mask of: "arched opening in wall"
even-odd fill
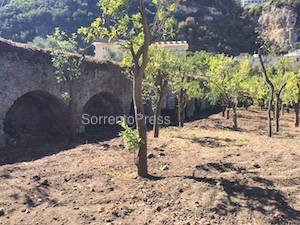
[[[112,94],[108,92],[102,92],[95,95],[89,99],[89,100],[85,105],[83,109],[84,113],[82,117],[82,122],[85,126],[85,130],[87,134],[96,135],[98,138],[103,139],[111,138],[117,135],[121,128],[117,123],[120,118],[122,115],[122,103],[120,99]]]
[[[28,93],[27,93],[17,99],[7,112],[4,121],[4,131],[6,135],[6,145],[33,145],[48,142],[56,142],[62,140],[68,136],[68,107],[64,102],[47,92],[41,91],[33,91]]]

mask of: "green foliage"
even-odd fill
[[[169,83],[169,86],[172,92],[176,95],[178,100],[181,92],[184,94],[183,98],[184,102],[192,98],[200,98],[203,94],[203,90],[200,85],[201,81],[201,74],[200,70],[197,66],[197,62],[198,62],[197,58],[201,54],[196,54],[192,56],[186,57],[179,53],[174,55],[174,73],[173,73]]]
[[[268,7],[273,6],[280,7],[287,6],[295,8],[296,7],[300,5],[300,0],[272,0],[268,2],[267,6],[270,6]]]
[[[126,123],[124,118],[122,118],[122,119],[119,123],[119,124],[124,130],[119,133],[119,134],[123,139],[125,142],[125,148],[131,152],[133,150],[137,149],[144,143],[142,139],[140,138],[139,137],[137,129],[131,129]]]
[[[290,75],[289,80],[288,78],[287,84],[282,96],[282,100],[284,104],[289,104],[293,105],[299,101],[300,99],[300,72],[298,71],[296,72],[291,72]]]
[[[130,74],[133,79],[133,95],[135,112],[136,118],[140,114],[144,119],[137,119],[137,131],[139,136],[143,141],[139,149],[138,160],[136,164],[138,168],[138,175],[143,176],[148,176],[147,167],[147,134],[145,121],[143,116],[144,110],[142,100],[142,85],[144,76],[148,63],[148,58],[149,46],[163,38],[173,34],[174,19],[172,13],[178,5],[178,0],[171,4],[163,1],[152,0],[150,4],[147,8],[144,0],[131,1],[125,0],[118,0],[114,1],[108,0],[102,0],[99,4],[103,14],[98,18],[88,27],[82,27],[77,31],[84,35],[86,41],[96,38],[102,38],[106,37],[110,41],[114,39],[118,40],[123,39],[121,46],[126,50],[127,54],[124,58],[127,68],[130,68]]]
[[[261,15],[263,8],[263,4],[249,4],[250,5],[246,5],[244,8],[244,13],[243,11],[244,16],[247,15],[256,16]]]
[[[124,57],[124,53],[121,49],[113,50],[109,48],[107,52],[104,54],[103,58],[113,60],[118,62],[122,62]]]
[[[48,39],[55,43],[56,51],[54,48],[51,53],[52,57],[52,63],[55,69],[56,78],[59,82],[63,81],[72,82],[72,80],[79,78],[81,74],[81,71],[79,67],[81,63],[81,59],[74,57],[74,53],[71,52],[72,49],[73,51],[76,45],[77,47],[77,44],[75,40],[77,35],[73,34],[72,37],[68,37],[66,33],[62,31],[58,30],[60,29],[56,27],[54,35],[48,36]]]
[[[165,82],[169,82],[174,71],[175,66],[174,59],[174,55],[170,52],[160,47],[155,46],[151,46],[149,50],[149,62],[145,72],[145,78],[143,82],[143,98],[144,102],[151,101],[152,109],[155,110],[157,101],[159,96],[163,90]]]
[[[268,71],[269,77],[274,86],[275,93],[279,91],[288,81],[292,75],[292,63],[290,58],[286,57],[282,57],[279,61],[276,62],[274,66],[268,68]]]
[[[103,0],[99,3],[102,11],[101,19],[99,16],[89,27],[81,27],[78,32],[84,34],[87,42],[95,38],[102,38],[107,37],[111,40],[116,39],[124,39],[122,46],[126,49],[132,50],[136,53],[144,44],[144,40],[145,32],[143,24],[141,12],[139,12],[138,6],[135,2],[124,0],[113,1],[107,0]],[[153,1],[147,8],[147,15],[154,15],[153,22],[147,25],[150,29],[149,31],[152,38],[158,37],[158,38],[171,36],[174,32],[174,26],[175,20],[172,16],[172,10],[178,3],[176,0],[174,4],[169,5],[160,1]]]
[[[15,0],[10,2],[0,9],[0,36],[5,38],[15,40],[13,41],[27,42],[31,41],[37,36],[44,38],[55,31],[55,27],[60,27],[60,29],[65,31],[69,35],[77,30],[81,26],[89,25],[97,16],[100,12],[99,7],[96,7],[98,0],[64,0],[60,1],[50,0],[45,1],[43,0]]]
[[[279,89],[283,84],[287,84],[283,91],[282,95],[282,99],[283,103],[288,104],[292,104],[292,105],[298,102],[300,98],[300,77],[299,68],[295,69],[293,69],[291,63],[292,63],[290,59],[286,57],[283,57],[275,66],[273,69],[273,77],[272,77],[276,85],[276,89]]]
[[[253,53],[258,47],[255,43],[257,36],[254,29],[256,24],[248,14],[242,16],[243,10],[239,2],[232,0],[225,1],[217,0],[212,0],[208,1],[198,1],[193,3],[193,6],[197,6],[200,10],[196,13],[192,13],[177,15],[178,20],[183,21],[189,16],[195,18],[195,24],[189,24],[185,23],[185,27],[182,22],[178,25],[178,30],[176,33],[177,38],[181,40],[187,40],[189,44],[189,49],[192,51],[198,51],[203,50],[215,53],[223,53],[231,55],[237,55],[242,52],[246,52]],[[212,13],[208,7],[212,7],[216,9],[217,13]],[[203,8],[208,11],[203,12]]]
[[[249,61],[246,59],[242,61],[233,61],[233,58],[221,54],[210,58],[209,65],[209,69],[206,75],[205,85],[209,88],[209,92],[207,92],[207,96],[210,102],[214,104],[220,102],[229,106],[233,104],[237,104],[243,98],[248,95],[246,86],[247,86],[246,80],[250,72],[250,68]]]
[[[257,106],[258,106],[262,105],[267,98],[269,93],[267,83],[266,83],[264,78],[261,74],[261,72],[259,72],[254,75],[249,77],[248,78],[246,82],[246,88],[253,101],[253,104]]]
[[[138,37],[139,22],[138,7],[135,1],[119,1],[111,3],[108,1],[100,1],[100,9],[98,6],[99,0],[65,0],[59,1],[49,0],[45,1],[41,0],[16,0],[10,2],[0,9],[0,36],[9,39],[22,42],[32,42],[35,37],[39,36],[43,38],[54,32],[55,27],[58,27],[69,35],[74,32],[80,27],[85,27],[95,21],[94,25],[99,27],[105,21],[107,30],[112,32],[112,38],[119,34],[124,39],[128,36],[133,36]],[[175,8],[177,1],[171,6],[165,6],[165,1],[145,1],[148,12],[148,21],[154,21],[150,26],[153,27],[152,31],[153,36],[160,36],[159,33],[165,33],[163,39],[167,39],[169,35],[176,33],[176,39],[189,41],[191,51],[205,50],[212,52],[225,52],[226,54],[237,55],[241,52],[248,52],[253,53],[258,47],[255,45],[256,35],[254,31],[254,26],[249,16],[245,16],[241,17],[242,9],[239,4],[234,0],[223,1],[219,0],[207,0],[197,2],[198,12],[185,14],[175,13],[176,20],[181,21],[178,25],[179,29],[173,25],[175,19],[170,17],[171,11]],[[101,13],[101,8],[107,4],[109,8],[103,13],[106,15],[113,11],[112,15],[100,17],[102,18],[94,21]],[[188,25],[184,22],[189,15],[195,18],[196,23]],[[222,15],[212,15],[208,7],[216,8]],[[215,20],[209,21],[204,20],[204,16],[212,16]],[[195,4],[190,0],[185,3],[186,5]],[[162,6],[164,7],[155,13],[157,8]],[[119,32],[120,30],[127,31],[123,33]],[[110,23],[112,28],[108,28]],[[131,29],[125,29],[126,26]],[[78,40],[79,44],[83,43]]]

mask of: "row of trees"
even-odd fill
[[[144,113],[143,101],[143,93],[146,93],[144,97],[151,96],[156,119],[159,116],[163,98],[168,86],[176,96],[178,101],[178,118],[179,126],[183,126],[185,104],[188,99],[194,97],[206,96],[214,104],[219,104],[233,109],[233,129],[238,130],[236,108],[240,102],[250,101],[257,105],[269,99],[269,111],[271,110],[274,93],[276,97],[277,112],[281,103],[295,104],[299,112],[299,85],[299,73],[293,70],[285,57],[273,67],[267,68],[263,67],[264,76],[259,68],[250,66],[248,58],[240,61],[222,54],[216,56],[206,52],[197,52],[186,58],[181,55],[175,54],[156,48],[151,49],[151,45],[165,37],[173,35],[175,21],[171,12],[176,9],[178,2],[169,5],[164,2],[153,0],[150,8],[146,8],[143,0],[136,0],[136,4],[123,0],[114,1],[102,0],[100,4],[102,17],[97,19],[88,27],[79,29],[80,33],[86,36],[88,40],[96,37],[114,39],[123,39],[121,46],[127,54],[123,63],[128,69],[133,81],[133,96],[136,121],[136,130],[135,135],[130,135],[131,141],[136,137],[133,143],[138,143],[137,159],[138,175],[143,177],[148,176],[147,163],[147,132]],[[154,128],[154,135],[158,136],[158,125],[156,121]],[[58,64],[58,71],[62,71],[61,64]],[[62,75],[68,71],[66,71],[57,73]],[[279,112],[275,119],[279,121]],[[150,22],[148,14],[152,15]],[[72,63],[72,57],[67,61]],[[205,94],[203,90],[208,90]]]
[[[227,118],[229,118],[229,110],[232,109],[233,113],[233,131],[238,129],[236,109],[238,105],[265,105],[269,100],[268,113],[271,122],[271,111],[274,110],[276,132],[279,132],[280,109],[285,105],[295,107],[295,126],[299,126],[299,109],[300,79],[299,81],[300,72],[297,68],[293,68],[291,60],[285,56],[273,65],[266,68],[262,63],[262,70],[259,65],[251,65],[248,58],[238,60],[223,54],[215,55],[202,51],[193,53],[190,57],[185,58],[181,55],[173,54],[162,49],[155,49],[149,59],[149,67],[146,71],[144,86],[144,92],[146,100],[151,100],[155,113],[155,117],[159,117],[163,96],[168,86],[175,95],[178,101],[177,107],[178,111],[178,126],[183,127],[184,117],[183,113],[187,99],[203,97],[206,98],[214,105],[219,105],[226,109]],[[156,125],[154,127],[154,137],[158,137],[158,129]],[[273,132],[269,130],[269,137]]]

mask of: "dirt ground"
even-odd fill
[[[161,139],[152,139],[149,131],[149,152],[148,169],[152,176],[148,179],[136,177],[136,169],[133,163],[133,155],[125,150],[120,138],[92,144],[82,144],[77,146],[50,144],[34,148],[12,149],[2,149],[0,157],[0,224],[31,225],[93,224],[116,225],[189,224],[231,224],[244,225],[283,224],[296,225],[300,223],[300,128],[293,128],[293,113],[282,115],[281,130],[271,138],[267,138],[267,127],[266,112],[251,107],[249,110],[239,109],[238,114],[239,131],[230,130],[231,122],[217,114],[212,115],[208,118],[187,123],[184,128],[170,127],[161,130]]]

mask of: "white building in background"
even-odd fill
[[[286,57],[290,59],[293,67],[300,67],[300,49],[297,50],[293,51],[292,51],[286,54],[279,56],[272,56],[266,55],[262,56],[262,59],[266,67],[271,66],[272,66],[283,57]],[[250,56],[249,55],[248,59],[251,64],[256,66],[260,66],[260,62],[258,54],[254,54]],[[242,56],[238,56],[234,58],[239,61],[244,59],[246,58]]]
[[[105,57],[108,53],[109,50],[116,51],[117,51],[117,41],[113,41],[109,42],[108,39],[103,39],[101,40],[97,40],[93,42],[93,44],[95,47],[94,54],[95,52],[95,58],[101,59]]]
[[[241,0],[241,2],[242,6],[243,6],[251,4],[261,4],[269,1],[271,0]]]
[[[98,40],[93,43],[93,44],[95,47],[95,57],[100,59],[105,57],[107,54],[109,50],[116,51],[117,51],[118,47],[117,46],[118,41],[113,41],[109,42],[108,39],[101,39],[103,40]],[[189,46],[187,42],[188,41],[163,41],[161,42],[157,42],[156,45],[164,48],[172,52],[178,52],[182,53],[185,57]]]
[[[164,41],[156,43],[156,45],[170,51],[171,52],[178,53],[182,53],[185,57],[189,46],[187,42],[188,41]]]

